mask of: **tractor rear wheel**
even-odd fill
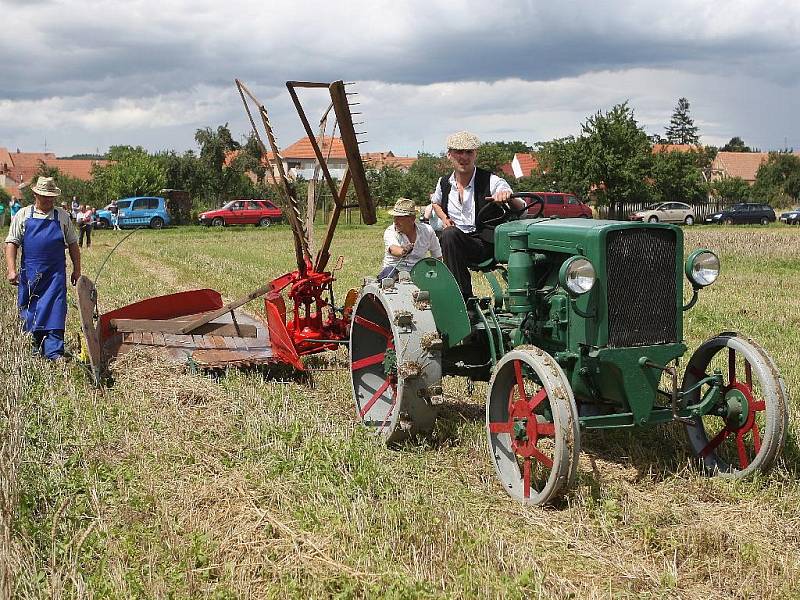
[[[428,303],[423,301],[418,289],[410,280],[403,279],[390,285],[369,284],[364,287],[354,309],[350,338],[350,364],[353,395],[358,419],[388,444],[432,431],[437,411],[431,404],[431,397],[441,394],[441,341]]]
[[[486,428],[490,455],[505,491],[514,498],[526,504],[539,505],[550,503],[563,495],[575,480],[580,449],[579,424],[576,405],[568,379],[559,365],[548,353],[534,346],[521,346],[506,354],[497,364],[489,386],[486,414]]]
[[[723,375],[722,402],[708,414],[694,419],[694,424],[685,426],[691,447],[700,459],[707,473],[729,478],[744,478],[756,472],[767,472],[780,454],[785,441],[788,424],[788,398],[785,385],[773,360],[759,344],[736,333],[724,333],[706,341],[697,349],[688,362],[683,381],[684,393],[717,368]],[[688,404],[696,404],[708,388],[704,386],[686,397]]]

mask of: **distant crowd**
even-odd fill
[[[77,198],[73,196],[71,204],[62,201],[59,208],[67,214],[77,229],[79,236],[78,247],[84,247],[84,241],[87,248],[91,247],[91,238],[92,230],[98,227],[99,223],[96,208],[90,205],[80,203]],[[6,227],[6,216],[8,212],[11,220],[24,207],[18,198],[12,197],[8,202],[8,207],[5,202],[0,202],[0,227]],[[116,206],[116,201],[109,208],[113,229],[119,229]]]

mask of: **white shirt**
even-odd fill
[[[91,214],[90,210],[85,212],[78,212],[76,217],[76,221],[78,224],[91,222]]]
[[[65,245],[70,245],[78,242],[78,235],[70,218],[69,213],[57,207],[45,214],[29,205],[19,210],[13,218],[5,242],[14,244],[19,247],[23,243],[25,228],[25,223],[28,218],[43,219],[52,219],[57,218],[61,226],[64,235]]]
[[[474,186],[476,170],[474,170],[469,183],[463,190],[463,203],[459,195],[454,171],[449,178],[451,188],[448,198],[448,216],[455,226],[467,234],[476,231],[475,216]],[[491,173],[489,184],[489,194],[493,195],[500,191],[512,191],[510,185],[503,179]],[[439,180],[435,191],[431,197],[431,203],[442,205],[441,180]]]
[[[439,241],[433,229],[427,224],[415,222],[417,236],[412,251],[404,257],[393,256],[389,251],[390,245],[401,246],[411,243],[409,238],[396,230],[394,224],[390,225],[384,232],[385,253],[383,263],[383,268],[391,266],[403,271],[408,271],[420,260],[430,253],[434,258],[441,259],[442,253]]]

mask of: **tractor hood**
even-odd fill
[[[527,247],[539,251],[550,251],[569,255],[586,254],[588,249],[599,245],[599,241],[611,231],[623,229],[673,229],[682,241],[682,230],[678,227],[660,223],[649,223],[609,220],[600,220],[580,218],[546,218],[511,221],[497,226],[495,230],[495,257],[498,262],[507,263],[510,251],[510,235],[524,231],[528,236]]]

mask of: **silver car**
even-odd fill
[[[691,225],[695,222],[696,218],[693,208],[687,204],[678,202],[663,202],[650,205],[645,208],[630,215],[629,220],[651,222],[659,222],[682,223],[687,225]]]

